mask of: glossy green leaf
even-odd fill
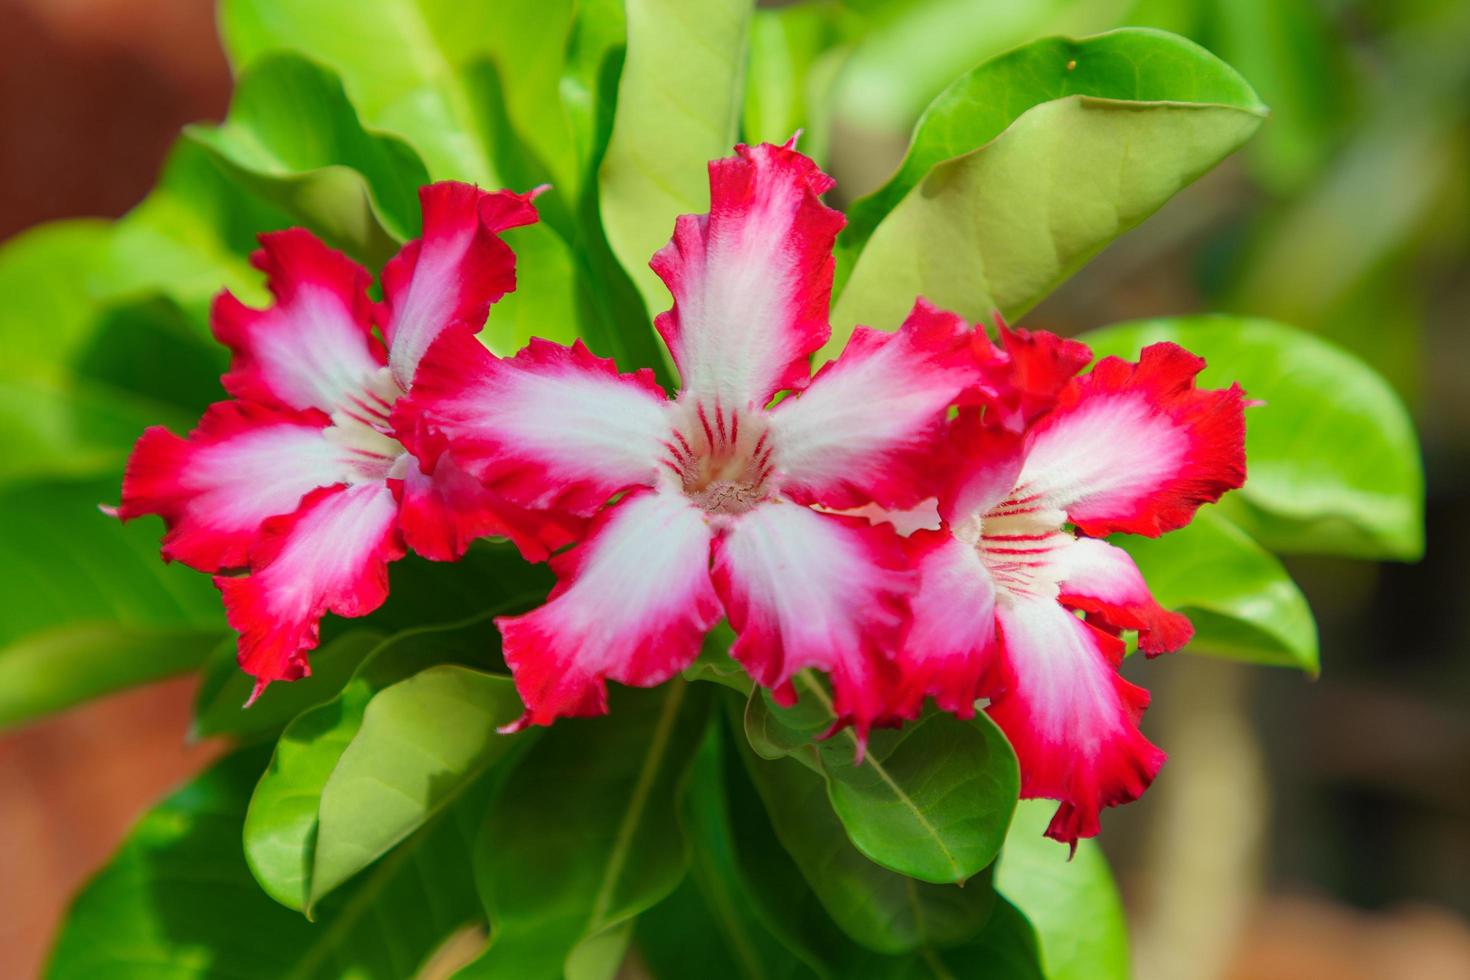
[[[404,631],[383,642],[365,659],[338,696],[298,716],[287,726],[253,795],[244,825],[244,849],[248,864],[263,889],[277,901],[293,909],[306,910],[317,893],[312,880],[323,792],[343,755],[361,729],[367,709],[375,694],[420,671],[448,661],[498,667],[498,638],[487,612],[466,623]]]
[[[853,844],[870,860],[899,873],[933,883],[962,883],[991,863],[1002,844],[1019,790],[1019,773],[1014,753],[998,728],[984,714],[964,721],[936,711],[898,730],[874,730],[862,763],[854,764],[857,739],[850,729],[822,742],[811,741],[831,726],[832,713],[825,689],[807,673],[797,679],[802,701],[790,709],[777,708],[762,691],[751,695],[745,719],[746,733],[758,754],[771,759],[801,751],[827,782],[830,804]]]
[[[314,924],[269,900],[252,881],[237,844],[251,785],[266,758],[261,750],[232,754],[142,818],[116,856],[77,897],[59,933],[46,974],[52,980],[109,976],[267,980],[357,977],[366,980],[397,980],[411,975],[448,935],[479,917],[465,856],[475,807],[472,800],[399,848],[326,908]],[[425,896],[425,882],[432,882],[432,894]]]
[[[628,48],[619,87],[613,129],[599,177],[602,218],[612,250],[633,279],[650,310],[663,310],[669,303],[667,290],[646,265],[654,252],[670,239],[678,214],[703,212],[708,206],[707,162],[731,153],[738,126],[748,24],[753,5],[745,0],[713,0],[693,6],[681,0],[626,0]]]
[[[1188,651],[1263,664],[1296,667],[1314,675],[1320,670],[1317,633],[1310,606],[1279,561],[1211,506],[1203,508],[1186,527],[1156,539],[1120,535],[1109,540],[1130,552],[1155,598],[1166,607],[1187,614],[1196,629]]]
[[[1049,38],[1030,43],[988,61],[956,80],[934,99],[917,123],[907,152],[896,173],[881,189],[853,204],[840,246],[851,260],[881,220],[939,163],[965,154],[992,141],[1026,111],[1045,102],[1076,96],[1125,102],[1166,101],[1251,106],[1258,103],[1249,85],[1231,68],[1186,39],[1152,30],[1125,29],[1083,39]]]
[[[237,663],[237,638],[232,634],[215,647],[204,667],[195,699],[191,736],[197,738],[224,735],[246,738],[275,732],[306,710],[334,697],[346,684],[362,661],[384,641],[383,633],[355,629],[322,644],[310,653],[311,674],[296,681],[271,684],[247,710],[244,706],[252,693],[255,681]]]
[[[1221,510],[1270,550],[1413,559],[1423,550],[1423,475],[1413,423],[1393,391],[1369,366],[1323,340],[1270,321],[1228,317],[1188,317],[1121,324],[1086,336],[1097,353],[1132,357],[1147,343],[1169,339],[1204,357],[1208,364],[1200,383],[1219,388],[1238,381],[1250,397],[1265,403],[1247,411],[1247,484],[1222,502]]]
[[[1130,976],[1126,925],[1120,900],[1104,856],[1092,840],[1080,841],[1074,856],[1069,859],[1067,847],[1042,835],[1058,804],[1048,800],[1028,800],[1021,803],[996,870],[995,887],[1030,921],[1040,944],[1046,980],[1127,980]]]
[[[497,728],[515,721],[523,709],[511,678],[453,665],[432,667],[379,692],[368,704],[360,728],[339,759],[321,792],[308,907],[436,816],[496,762],[519,745],[524,739],[499,734]]]
[[[239,78],[227,120],[217,127],[193,126],[185,135],[212,155],[225,171],[336,246],[371,266],[382,265],[404,240],[416,235],[419,224],[418,188],[428,182],[428,173],[412,149],[397,138],[370,132],[363,127],[336,74],[293,53],[275,53],[255,61]]]
[[[125,526],[98,511],[98,502],[116,498],[117,484],[106,482],[20,484],[0,492],[0,588],[6,596],[6,614],[0,622],[0,724],[12,725],[98,695],[189,669],[201,662],[224,632],[218,597],[206,576],[159,560],[156,522],[142,521]]]
[[[854,941],[877,952],[900,955],[928,946],[954,945],[975,937],[984,927],[995,904],[995,893],[983,877],[963,887],[925,883],[887,870],[865,857],[851,842],[828,801],[826,781],[793,758],[763,760],[745,748],[746,765],[779,840],[832,920]]]
[[[487,953],[460,973],[464,977],[499,977],[530,980],[561,977],[573,950],[654,904],[674,890],[685,871],[688,851],[678,821],[677,795],[707,724],[709,687],[676,680],[652,690],[615,690],[608,718],[561,720],[531,747],[500,788],[488,812],[475,856],[479,884],[493,930]]]
[[[989,65],[976,69],[974,89],[961,79],[957,96],[975,105],[954,110],[948,125],[997,102],[1013,106],[1013,112],[974,129],[981,141],[936,139],[939,153],[961,154],[932,166],[883,217],[865,243],[849,238],[849,250],[862,248],[834,308],[835,332],[827,351],[840,349],[855,322],[890,328],[898,324],[918,294],[974,320],[988,320],[995,309],[1014,320],[1113,239],[1144,219],[1178,191],[1241,145],[1259,127],[1266,110],[1229,68],[1189,42],[1157,31],[1120,31],[1112,41],[1039,42],[1008,58],[1035,57],[1035,64],[1019,77],[1038,76],[1038,83],[1004,97],[1003,90],[1022,83],[1003,74],[991,79]],[[1057,79],[1078,70],[1089,56],[1081,45],[1112,44],[1099,76],[1139,80],[1131,98],[1115,97],[1127,83],[1096,87],[1102,94],[1060,94]],[[1220,101],[1194,101],[1197,91]]]

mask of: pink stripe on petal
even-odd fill
[[[420,361],[441,332],[455,326],[476,332],[483,327],[490,305],[515,288],[515,255],[498,234],[506,229],[535,222],[538,216],[529,196],[505,191],[491,193],[465,183],[446,181],[422,187],[419,194],[423,216],[423,235],[405,246],[382,270],[385,314],[384,333],[390,348],[389,363],[401,388],[410,389]]]
[[[671,430],[666,398],[648,371],[619,375],[612,361],[595,357],[579,342],[569,349],[537,338],[513,358],[498,359],[463,330],[443,335],[423,363],[414,392],[399,402],[395,422],[410,448],[429,465],[449,446],[461,464],[498,494],[522,506],[558,509],[588,517],[615,493],[631,486],[652,485]]]
[[[311,490],[348,481],[351,471],[343,449],[322,437],[327,420],[318,413],[301,413],[243,402],[219,402],[209,408],[187,440],[156,426],[141,436],[127,463],[118,514],[125,521],[148,513],[162,516],[168,529],[161,550],[167,560],[178,560],[205,572],[244,565],[253,542],[267,518],[292,513]]]
[[[240,577],[216,576],[230,625],[240,633],[238,658],[241,668],[263,683],[297,679],[309,673],[306,653],[317,645],[320,619],[328,611],[344,617],[364,616],[380,606],[388,594],[387,564],[403,556],[404,548],[394,526],[398,508],[390,489],[382,482],[314,491],[295,514],[269,521],[251,558],[251,573]]]
[[[1124,649],[1121,641],[1090,626],[1052,600],[1000,603],[997,616],[1002,654],[997,678],[998,691],[987,711],[1005,733],[1018,754],[1022,777],[1021,795],[1026,798],[1043,797],[1062,802],[1046,835],[1070,844],[1098,833],[1100,809],[1132,801],[1144,792],[1163,763],[1166,755],[1143,736],[1137,724],[1149,701],[1147,692],[1125,681],[1116,671]]]
[[[853,724],[861,741],[871,726],[893,720],[896,673],[894,662],[908,620],[904,594],[913,583],[898,539],[889,525],[872,526],[861,520],[822,513],[790,502],[769,502],[737,517],[715,546],[714,581],[737,637],[731,652],[756,681],[789,702],[792,698],[791,678],[802,669],[816,668],[830,675],[838,726]]]
[[[936,532],[921,532],[910,539],[910,549],[920,576],[920,587],[911,597],[912,622],[898,660],[903,674],[901,713],[906,717],[916,717],[926,696],[932,696],[940,708],[967,719],[975,713],[975,702],[986,693],[986,679],[999,652],[995,648],[995,588],[974,546],[960,542],[946,529]]]
[[[790,146],[737,146],[735,156],[710,162],[711,205],[708,214],[680,216],[670,243],[654,255],[650,265],[672,292],[674,306],[654,321],[679,367],[683,389],[736,410],[763,405],[779,390],[804,387],[809,375],[808,356],[826,341],[834,264],[831,250],[845,218],[818,200],[833,182],[809,159]]]
[[[504,654],[527,710],[513,728],[549,724],[558,717],[598,715],[607,712],[605,679],[643,688],[660,684],[688,665],[698,654],[704,633],[720,619],[720,606],[709,579],[711,531],[700,512],[679,495],[637,490],[603,512],[582,544],[552,562],[561,581],[545,605],[525,615],[496,619],[504,638]]]
[[[1138,630],[1139,649],[1151,656],[1181,649],[1193,636],[1193,627],[1185,616],[1164,609],[1156,602],[1131,557],[1123,550],[1096,539],[1076,539],[1056,557],[1061,569],[1059,601],[1068,607],[1085,611],[1089,620],[1114,632],[1125,630]]]
[[[1082,532],[1095,537],[1118,531],[1155,536],[1186,524],[1201,504],[1217,500],[1225,491],[1242,486],[1245,477],[1243,393],[1238,386],[1219,391],[1196,389],[1193,381],[1205,362],[1174,344],[1162,343],[1145,348],[1137,365],[1110,356],[1063,391],[1056,409],[1039,421],[1032,433],[1017,492],[1043,496],[1050,506],[1062,508]]]
[[[896,334],[858,327],[840,357],[823,368],[804,392],[779,404],[770,414],[784,490],[795,498],[836,508],[855,507],[872,500],[886,507],[909,507],[937,490],[936,450],[940,447],[950,404],[980,380],[969,351],[973,333],[961,317],[940,311],[921,299]]]
[[[352,402],[386,360],[381,344],[371,335],[371,304],[366,291],[372,280],[368,272],[300,227],[260,235],[261,249],[252,255],[252,263],[265,272],[276,303],[263,311],[247,307],[226,291],[215,300],[211,314],[212,333],[235,354],[229,372],[222,377],[224,388],[236,397],[296,409],[317,409],[330,413]]]

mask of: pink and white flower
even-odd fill
[[[422,188],[423,237],[407,244],[383,269],[383,304],[369,300],[370,274],[301,228],[266,234],[251,261],[265,273],[275,303],[255,310],[223,292],[212,307],[212,331],[233,353],[232,366],[221,382],[234,399],[214,404],[186,440],[156,426],[140,437],[126,468],[118,514],[124,520],[155,513],[165,520],[164,557],[216,575],[231,625],[240,633],[239,664],[257,679],[256,696],[271,681],[296,679],[309,672],[306,653],[317,645],[319,621],[327,611],[343,616],[363,616],[382,604],[388,592],[387,565],[411,549],[433,560],[454,560],[478,535],[509,534],[529,557],[540,558],[566,541],[565,531],[499,501],[443,453],[427,471],[405,448],[391,420],[394,405],[410,387],[424,352],[440,333],[451,328],[469,337],[482,326],[489,306],[515,286],[515,259],[499,232],[537,220],[529,196],[446,182]]]
[[[596,519],[578,546],[551,560],[560,582],[545,605],[525,615],[500,619],[505,655],[527,709],[516,727],[607,710],[605,679],[642,687],[659,684],[694,661],[705,633],[725,614],[738,635],[731,654],[787,705],[795,699],[792,676],[809,667],[831,677],[838,725],[852,723],[860,734],[888,716],[912,573],[894,530],[830,512],[874,501],[895,508],[919,502],[914,467],[932,454],[945,428],[947,409],[976,377],[965,324],[920,304],[896,334],[859,329],[841,356],[811,378],[809,356],[828,339],[834,240],[844,218],[818,200],[833,181],[792,147],[767,144],[710,163],[710,212],[679,217],[672,240],[650,263],[675,300],[655,322],[681,374],[681,393],[671,402],[647,370],[626,375],[582,347],[536,341],[512,359],[498,359],[460,332],[446,331],[426,357],[411,396],[399,403],[397,417],[429,464],[446,449],[494,492],[520,505]],[[771,404],[781,391],[802,392]]]
[[[1134,800],[1149,786],[1165,757],[1137,728],[1149,695],[1119,676],[1124,630],[1137,631],[1139,649],[1151,656],[1183,647],[1193,633],[1187,618],[1158,606],[1128,553],[1099,539],[1115,531],[1155,536],[1188,523],[1199,506],[1244,483],[1244,398],[1240,389],[1198,390],[1194,381],[1205,362],[1174,344],[1145,347],[1136,365],[1110,356],[1074,378],[1092,356],[1084,345],[1045,334],[1001,329],[1003,352],[977,336],[977,353],[991,383],[983,388],[983,408],[964,408],[951,431],[953,458],[939,501],[943,527],[910,537],[910,549],[922,576],[902,657],[905,675],[901,712],[912,717],[926,695],[959,716],[973,715],[977,699],[990,698],[987,711],[1006,733],[1021,760],[1022,797],[1048,797],[1062,802],[1046,834],[1069,843],[1098,833],[1101,808]]]

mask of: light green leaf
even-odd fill
[[[1057,806],[1053,800],[1027,800],[1021,802],[996,870],[995,886],[1030,922],[1039,938],[1046,980],[1127,980],[1130,976],[1126,926],[1122,906],[1105,859],[1093,841],[1082,840],[1070,860],[1066,846],[1042,836]]]
[[[828,120],[822,98],[823,74],[835,71],[829,62],[842,59],[846,52],[838,47],[856,19],[835,3],[814,2],[756,9],[750,25],[749,59],[742,119],[742,140],[751,144],[762,142],[784,143],[800,130],[802,152],[820,161],[825,154]]]
[[[157,528],[149,521],[124,526],[96,510],[99,502],[116,496],[117,486],[108,481],[19,485],[0,492],[0,590],[6,595],[6,614],[0,622],[0,725],[16,724],[100,694],[146,682],[194,667],[203,660],[225,630],[217,597],[207,577],[180,566],[166,566],[157,555]]]
[[[181,980],[229,977],[245,980],[331,980],[347,976],[369,980],[398,980],[412,975],[448,935],[479,918],[465,854],[478,800],[471,799],[402,846],[322,910],[318,923],[310,922],[269,900],[255,885],[238,849],[240,827],[253,780],[264,763],[264,751],[252,750],[230,756],[143,817],[116,856],[77,897],[59,933],[46,974],[52,980],[79,980],[104,976],[159,977]],[[433,882],[427,901],[424,883]]]
[[[459,974],[464,977],[561,978],[572,951],[672,893],[685,871],[688,849],[679,828],[677,795],[707,724],[709,687],[675,680],[654,690],[615,690],[608,718],[561,720],[532,747],[501,786],[488,812],[475,857],[479,886],[493,928],[487,953]]]
[[[1200,384],[1218,388],[1239,381],[1249,397],[1265,403],[1247,411],[1247,480],[1243,489],[1226,497],[1219,509],[1272,551],[1416,559],[1423,550],[1423,476],[1413,424],[1393,391],[1369,366],[1321,339],[1270,321],[1229,317],[1190,317],[1119,324],[1085,337],[1097,353],[1132,357],[1147,343],[1170,339],[1205,358],[1208,364]]]
[[[487,612],[465,623],[405,631],[385,641],[365,659],[338,696],[298,716],[283,732],[274,754],[253,795],[244,825],[244,848],[247,862],[261,887],[277,901],[293,909],[307,910],[316,892],[312,882],[322,794],[343,754],[361,729],[366,709],[376,693],[420,671],[447,661],[496,666],[498,639]]]
[[[764,805],[774,832],[831,919],[855,942],[874,951],[891,955],[911,952],[926,947],[959,944],[980,934],[995,905],[995,895],[985,875],[964,886],[932,884],[896,874],[872,862],[853,846],[827,799],[828,788],[822,778],[792,758],[764,760],[746,747],[742,751],[748,772]]]
[[[919,295],[975,320],[988,320],[994,310],[1016,319],[1113,239],[1151,214],[1174,194],[1241,145],[1259,126],[1266,112],[1244,84],[1228,84],[1229,68],[1189,42],[1155,31],[1121,33],[1099,74],[1140,79],[1132,99],[1076,93],[1054,98],[1058,78],[1078,69],[1089,55],[1079,47],[1097,40],[1031,45],[1041,84],[1007,100],[1016,113],[998,134],[982,142],[937,140],[940,153],[963,152],[932,167],[877,224],[858,256],[833,312],[834,336],[826,351],[840,350],[855,323],[894,327]],[[1021,84],[1002,73],[992,80],[983,65],[973,90],[960,81],[962,98],[981,106],[1003,101],[1002,91],[991,86]],[[981,138],[1007,120],[992,120],[975,130]],[[1192,101],[1202,89],[1213,99],[1234,96],[1218,102]],[[977,110],[956,109],[947,126]],[[1201,89],[1200,79],[1217,80]],[[1097,86],[1105,94],[1121,89]]]
[[[375,268],[387,260],[404,240],[416,235],[419,225],[418,188],[428,182],[428,173],[412,149],[398,139],[365,130],[334,73],[293,53],[275,53],[253,62],[239,78],[227,120],[217,127],[192,126],[185,136],[212,155],[224,171],[322,236],[327,242]]]
[[[232,635],[217,645],[205,666],[195,698],[191,736],[197,738],[226,734],[244,738],[274,733],[302,712],[335,696],[346,684],[365,657],[383,643],[383,633],[354,629],[326,642],[310,653],[311,674],[293,682],[271,684],[247,710],[243,706],[252,693],[256,681],[237,664],[237,638]]]
[[[524,740],[499,734],[496,728],[514,721],[523,710],[511,678],[447,664],[429,668],[378,693],[368,704],[360,728],[341,756],[321,792],[308,910],[326,894],[430,821],[492,765]]]
[[[681,0],[627,0],[628,49],[618,92],[612,135],[600,170],[601,215],[612,250],[632,277],[650,310],[661,310],[669,304],[668,292],[647,265],[654,252],[669,240],[678,214],[703,212],[708,206],[707,162],[731,153],[739,120],[747,30],[753,5],[745,0],[713,0],[693,6]]]
[[[1212,507],[1205,507],[1188,526],[1155,539],[1124,535],[1110,540],[1131,553],[1155,598],[1167,608],[1188,614],[1196,632],[1188,651],[1264,664],[1296,667],[1316,676],[1320,668],[1317,632],[1309,605],[1278,560]]]
[[[1001,846],[1020,789],[1016,758],[1004,736],[984,714],[965,721],[937,711],[898,730],[874,730],[862,763],[855,764],[856,737],[850,729],[822,742],[812,740],[831,727],[833,715],[826,690],[807,672],[796,678],[802,701],[788,710],[774,705],[763,691],[753,692],[747,706],[744,729],[757,754],[772,759],[795,753],[826,779],[830,804],[853,844],[869,859],[893,871],[934,883],[962,883],[990,864]]]

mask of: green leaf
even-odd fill
[[[383,642],[383,635],[374,631],[352,630],[322,645],[310,654],[311,674],[293,682],[271,684],[247,710],[243,706],[252,693],[255,681],[237,663],[237,641],[234,635],[217,644],[204,668],[195,699],[191,737],[198,738],[227,734],[242,738],[274,733],[304,711],[333,697],[345,686],[363,659]]]
[[[449,934],[478,918],[472,883],[463,856],[473,822],[474,800],[412,839],[374,868],[311,923],[269,900],[255,885],[238,849],[240,826],[253,781],[264,762],[263,751],[251,750],[228,757],[144,816],[115,857],[77,897],[59,933],[46,974],[52,980],[106,976],[166,977],[181,980],[227,976],[244,980],[300,980],[351,977],[390,980],[410,976]],[[425,882],[432,882],[432,894],[425,898]]]
[[[261,304],[267,300],[263,277],[248,261],[260,233],[293,225],[291,217],[221,173],[216,162],[205,150],[186,138],[179,140],[171,151],[157,184],[147,198],[114,225],[105,273],[109,296],[166,295],[190,313],[201,338],[212,344],[207,333],[208,302],[223,288],[228,288],[246,303]]]
[[[819,160],[824,155],[827,123],[819,97],[823,70],[832,58],[842,59],[843,51],[834,47],[841,41],[844,29],[854,18],[835,3],[804,3],[756,9],[750,25],[749,58],[742,118],[742,139],[748,143],[768,142],[783,143],[799,131],[801,151]]]
[[[681,0],[626,0],[628,49],[618,92],[612,134],[599,174],[601,213],[610,247],[633,279],[650,310],[663,309],[669,303],[667,290],[646,265],[654,252],[669,240],[678,214],[703,212],[708,206],[708,161],[731,153],[739,120],[747,29],[753,5],[745,0],[713,0],[693,6]]]
[[[0,247],[0,290],[7,298],[0,315],[0,341],[8,352],[0,377],[0,436],[8,450],[0,460],[0,484],[39,478],[78,478],[119,472],[125,454],[143,428],[152,423],[188,425],[191,412],[219,393],[215,376],[221,363],[175,306],[160,302],[108,307],[105,299],[117,286],[109,271],[112,232],[96,222],[65,222],[33,229]]]
[[[405,631],[383,642],[365,659],[338,696],[294,718],[277,743],[275,752],[252,797],[244,828],[244,848],[247,862],[262,888],[274,899],[292,909],[306,910],[317,892],[312,881],[323,791],[345,752],[362,727],[364,715],[375,694],[424,669],[449,661],[498,667],[498,635],[490,622],[493,610],[464,623]]]
[[[979,935],[995,906],[995,893],[983,878],[964,886],[932,884],[894,873],[872,862],[853,846],[827,799],[826,781],[792,758],[763,760],[747,749],[743,753],[749,775],[759,793],[776,834],[829,915],[852,940],[874,951],[890,954],[906,953],[928,946],[954,945]]]
[[[1057,806],[1053,800],[1028,800],[1021,803],[996,870],[995,886],[1031,923],[1039,940],[1047,980],[1127,980],[1130,976],[1126,925],[1120,900],[1105,859],[1093,840],[1082,840],[1070,860],[1065,846],[1042,836]]]
[[[1205,358],[1209,365],[1200,378],[1203,385],[1220,388],[1238,380],[1250,398],[1265,402],[1247,412],[1247,482],[1222,502],[1220,510],[1272,551],[1333,554],[1369,558],[1416,559],[1423,551],[1423,475],[1413,423],[1393,391],[1368,365],[1319,338],[1270,321],[1229,317],[1187,317],[1120,324],[1086,336],[1097,353],[1132,357],[1147,343],[1170,339]]]
[[[789,710],[774,705],[763,691],[751,694],[744,724],[753,749],[764,758],[776,758],[806,749],[808,763],[826,779],[830,805],[856,848],[867,858],[895,872],[933,883],[962,883],[991,863],[1003,842],[1019,790],[1019,773],[1015,756],[1001,731],[983,714],[965,721],[937,711],[899,730],[874,730],[863,761],[854,765],[857,741],[850,729],[821,743],[811,741],[830,727],[833,715],[826,691],[809,673],[797,677],[803,700]]]
[[[1040,41],[978,68],[940,96],[917,132],[918,164],[900,171],[900,197],[889,211],[884,194],[844,241],[844,254],[858,253],[833,311],[834,335],[826,351],[838,351],[855,323],[896,326],[918,295],[975,320],[988,320],[994,310],[1016,319],[1113,239],[1144,219],[1182,188],[1241,145],[1259,127],[1266,110],[1230,68],[1190,42],[1156,31],[1129,30],[1080,41]],[[1092,77],[1089,85],[1069,92],[1069,75],[1085,71]]]
[[[560,978],[574,949],[649,907],[674,890],[685,871],[688,850],[679,826],[677,797],[707,721],[709,687],[675,680],[656,689],[614,691],[609,718],[561,720],[532,747],[501,786],[488,812],[475,857],[479,886],[492,927],[491,946],[461,977]]]
[[[328,243],[372,266],[382,265],[404,240],[416,235],[419,224],[417,189],[428,182],[428,173],[412,149],[398,139],[364,130],[335,73],[294,54],[276,53],[252,63],[240,77],[226,122],[216,127],[192,126],[185,135],[215,158],[224,171],[322,236]]]
[[[672,979],[695,975],[713,980],[739,978],[753,980],[804,980],[818,975],[781,943],[758,915],[758,905],[745,884],[737,862],[725,783],[726,751],[723,727],[712,727],[698,752],[683,803],[682,824],[691,841],[690,874],[676,891],[637,919],[637,946],[654,977]]]
[[[369,701],[359,730],[341,756],[321,792],[308,907],[432,819],[502,757],[525,740],[498,734],[497,728],[515,721],[523,709],[511,678],[447,664],[429,668],[380,692]]]
[[[1187,650],[1260,664],[1296,667],[1316,676],[1320,668],[1317,630],[1309,605],[1280,562],[1213,507],[1206,507],[1185,527],[1156,539],[1124,535],[1110,540],[1131,554],[1156,598],[1164,607],[1186,613],[1197,631]]]
[[[110,481],[19,485],[0,491],[0,588],[7,597],[6,614],[0,624],[0,725],[12,725],[99,695],[192,668],[203,660],[225,630],[217,598],[208,578],[180,566],[166,566],[157,554],[157,531],[152,520],[125,526],[97,511],[98,502],[116,497],[117,485]]]

